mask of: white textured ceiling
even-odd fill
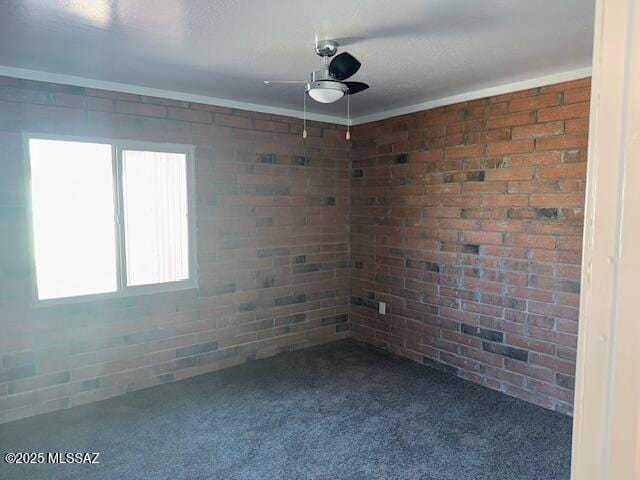
[[[544,76],[558,77],[591,66],[594,0],[165,0],[0,0],[0,66],[74,76],[218,98],[269,107],[302,110],[302,86],[263,85],[262,79],[307,79],[310,71],[321,67],[321,60],[313,51],[314,38],[333,39],[362,62],[362,68],[351,80],[367,82],[372,88],[351,98],[352,116],[373,117],[395,109]],[[308,102],[309,110],[321,114],[343,116],[346,108],[344,100],[328,106]]]

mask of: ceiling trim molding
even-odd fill
[[[225,99],[217,97],[193,94],[123,83],[100,80],[70,75],[18,68],[0,65],[0,75],[24,79],[107,90],[191,102],[207,104],[242,110],[246,110],[298,118],[303,118],[303,111]],[[591,67],[586,67],[514,82],[504,83],[496,86],[423,102],[367,115],[352,118],[350,124],[357,125],[382,120],[389,118],[462,102],[469,101],[542,86],[585,78],[591,76]],[[307,119],[322,122],[345,125],[347,121],[342,117],[312,113],[307,113]]]
[[[146,96],[213,105],[235,109],[246,110],[298,118],[303,119],[303,112],[291,109],[270,106],[226,99],[215,97],[154,88],[130,84],[93,79],[84,77],[11,67],[0,65],[0,75],[22,79],[99,89]],[[336,116],[312,113],[307,112],[307,120],[339,124],[346,124],[345,118]]]
[[[592,71],[591,67],[581,68],[537,77],[525,80],[501,84],[496,86],[464,93],[411,105],[387,110],[373,114],[360,116],[352,119],[352,124],[355,125],[373,122],[386,119],[397,116],[408,114],[457,103],[485,98],[528,89],[585,78],[591,76]]]

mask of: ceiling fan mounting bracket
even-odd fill
[[[328,40],[322,40],[317,42],[315,47],[315,51],[319,56],[324,57],[330,57],[334,56],[337,52],[338,47],[338,43],[334,41]]]

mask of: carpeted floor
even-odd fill
[[[0,451],[5,452],[100,452],[100,465],[9,465],[0,462],[0,478],[7,479],[309,479],[365,479],[498,480],[569,479],[571,419],[431,369],[374,350],[347,340],[324,346],[293,352],[179,382],[143,390],[94,404],[0,425]]]

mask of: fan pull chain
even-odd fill
[[[346,137],[345,135],[346,140],[350,140],[351,137],[350,132],[350,95],[347,95],[347,124]]]
[[[304,94],[303,105],[303,130],[302,135],[303,139],[307,139],[306,120],[306,99],[307,95],[305,90]]]

